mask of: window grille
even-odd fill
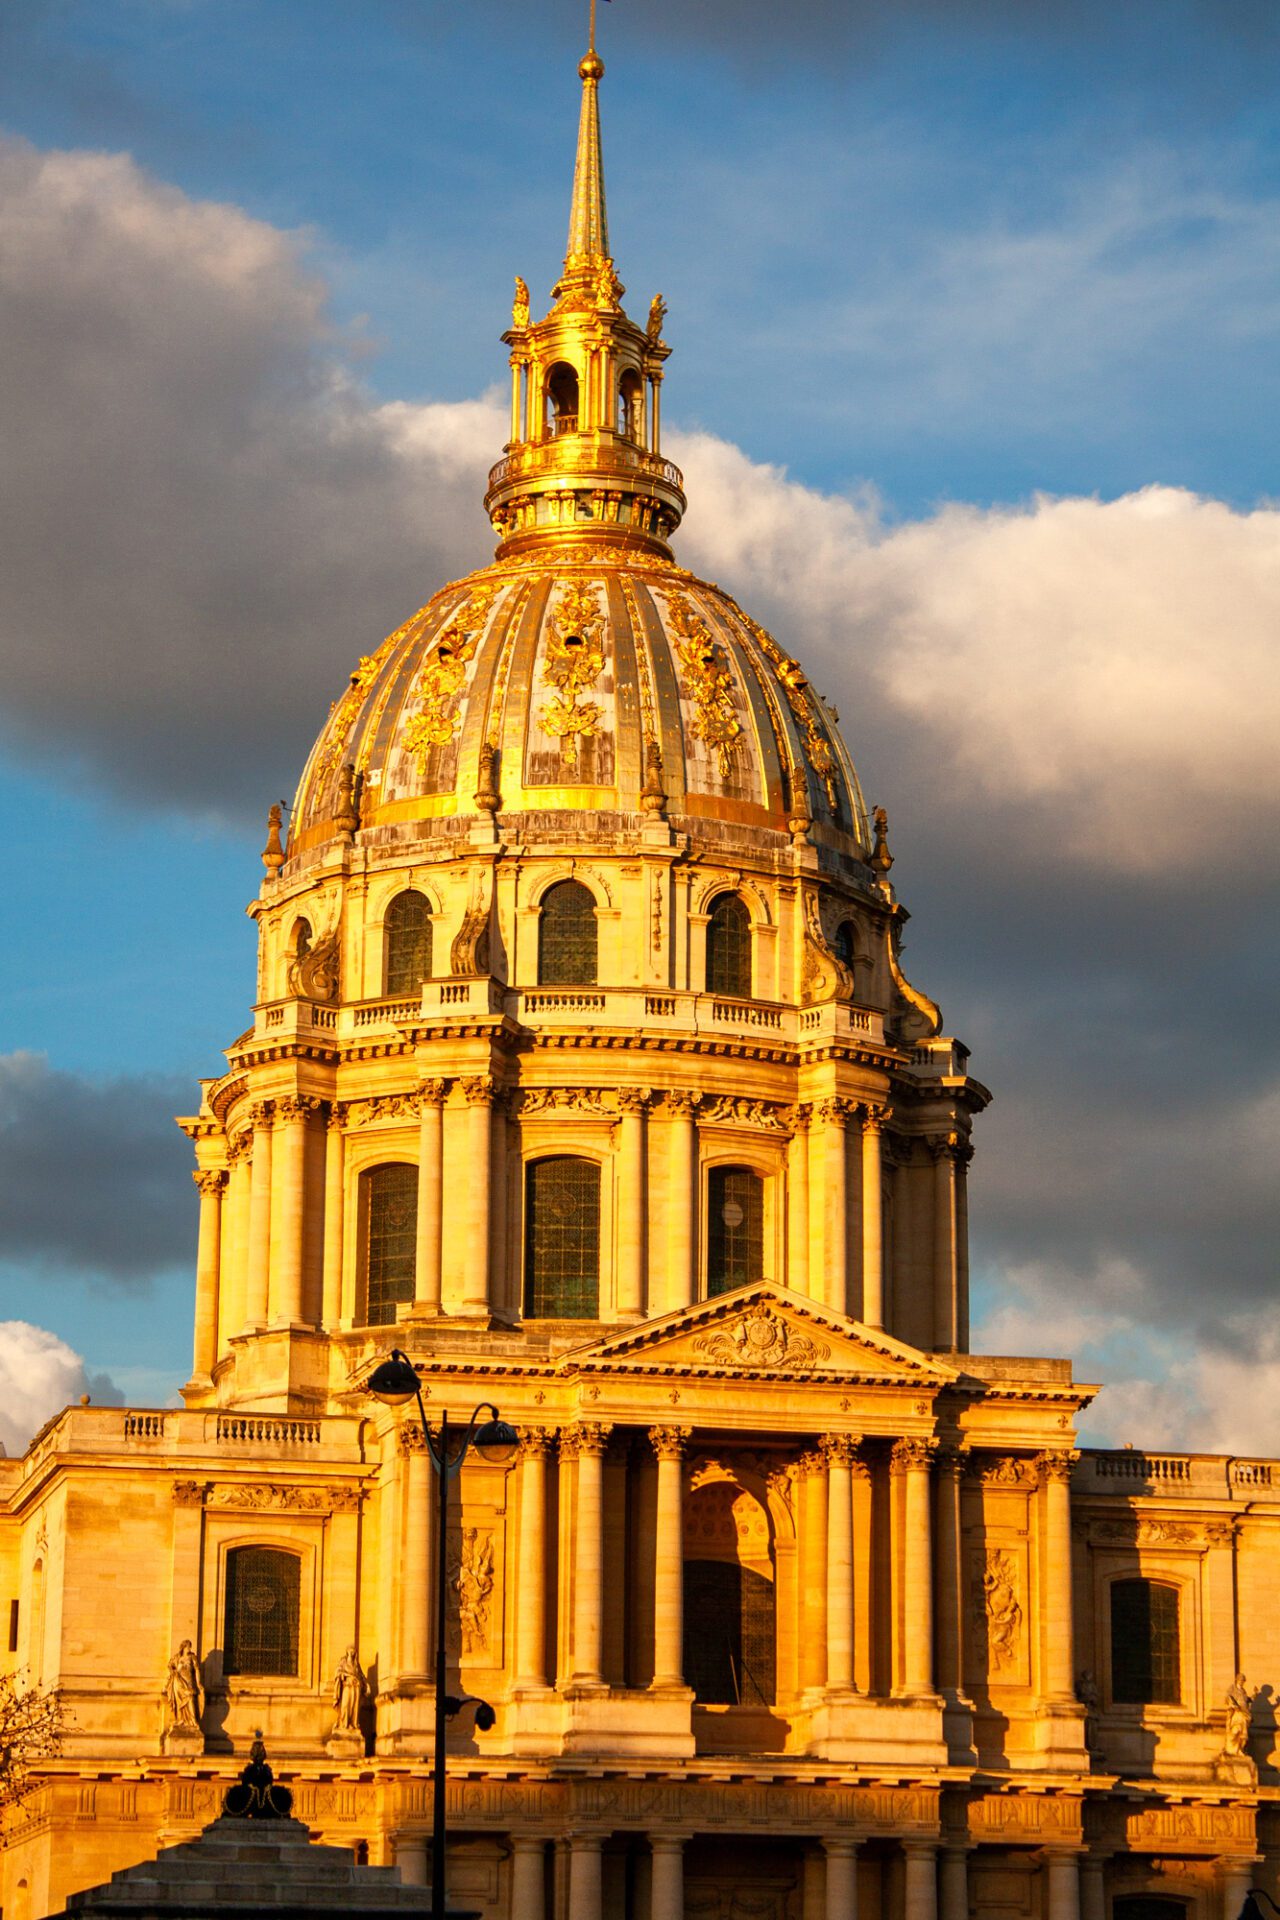
[[[706,963],[706,983],[708,993],[733,998],[750,998],[752,985],[751,920],[746,904],[735,894],[721,894],[713,903],[707,928]]]
[[[1177,1588],[1141,1579],[1115,1581],[1110,1588],[1111,1690],[1113,1702],[1128,1704],[1176,1704],[1181,1698],[1178,1595]]]
[[[227,1556],[223,1672],[228,1675],[294,1675],[298,1674],[301,1561],[298,1556],[286,1551],[259,1547],[234,1548]]]
[[[776,1685],[776,1634],[774,1582],[749,1569],[730,1561],[687,1560],[684,1569],[684,1677],[699,1703],[756,1706],[773,1705]]]
[[[539,985],[593,985],[597,978],[597,928],[594,896],[582,883],[569,880],[553,885],[542,898],[539,928]]]
[[[707,1290],[708,1298],[763,1278],[764,1237],[764,1181],[749,1169],[740,1167],[713,1167],[708,1177]]]
[[[596,1163],[567,1155],[532,1161],[526,1173],[525,1271],[525,1315],[531,1318],[597,1319],[599,1310],[600,1170]]]
[[[398,894],[389,907],[384,922],[385,950],[385,991],[387,995],[413,994],[418,991],[423,981],[432,977],[432,925],[429,902],[420,892],[408,890]]]
[[[415,1284],[418,1168],[406,1163],[391,1163],[374,1168],[364,1175],[364,1269],[367,1325],[394,1323],[397,1305],[413,1301]]]

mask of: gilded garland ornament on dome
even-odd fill
[[[731,770],[733,748],[741,733],[732,678],[725,665],[725,658],[705,620],[697,614],[690,599],[682,593],[668,591],[665,595],[667,610],[666,627],[684,674],[686,688],[695,710],[693,733],[715,754],[721,778],[727,778]]]
[[[603,711],[597,703],[582,697],[597,681],[604,667],[604,618],[600,608],[598,587],[584,581],[566,586],[550,619],[541,678],[544,684],[554,689],[554,696],[541,711],[540,720],[546,733],[569,744],[565,751],[576,752],[578,737],[595,735]]]
[[[467,682],[467,666],[473,658],[493,601],[503,588],[500,580],[473,587],[464,605],[452,616],[423,663],[415,692],[420,706],[403,730],[404,749],[415,755],[424,774],[431,748],[447,746],[453,739],[459,727],[458,704]]]
[[[377,678],[392,649],[407,633],[420,615],[416,615],[386,639],[374,654],[362,657],[350,676],[348,688],[338,701],[332,704],[324,752],[317,767],[317,779],[322,782],[328,778],[345,747],[348,735],[359,714],[369,688]]]
[[[792,713],[804,733],[807,762],[823,784],[831,812],[837,812],[836,761],[829,742],[817,723],[810,700],[805,697],[811,692],[804,670],[761,625],[740,609],[736,609],[759,646],[774,667],[776,676]]]

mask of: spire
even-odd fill
[[[599,116],[598,87],[605,68],[594,48],[594,16],[592,22],[592,44],[578,68],[583,88],[565,266],[565,278],[609,258],[609,250]]]

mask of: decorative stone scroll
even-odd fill
[[[756,1369],[803,1370],[815,1367],[830,1355],[829,1345],[815,1341],[775,1314],[765,1303],[761,1302],[725,1326],[697,1337],[693,1342],[694,1350],[713,1363]]]

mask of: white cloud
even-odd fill
[[[109,1377],[88,1375],[82,1357],[54,1333],[20,1320],[0,1321],[0,1441],[8,1455],[19,1455],[46,1420],[87,1393],[97,1402],[120,1404],[121,1396]]]
[[[1280,648],[1280,511],[1265,506],[1246,513],[1174,488],[1150,488],[1114,501],[1037,498],[1024,506],[986,509],[950,505],[922,522],[886,526],[873,505],[821,495],[705,436],[689,436],[674,447],[686,470],[692,506],[681,558],[767,603],[778,630],[845,709],[855,757],[861,730],[887,729],[901,781],[941,815],[964,809],[976,841],[981,831],[1033,836],[1043,858],[1133,873],[1168,871],[1205,856],[1232,863],[1245,843],[1255,850],[1280,811]]]

